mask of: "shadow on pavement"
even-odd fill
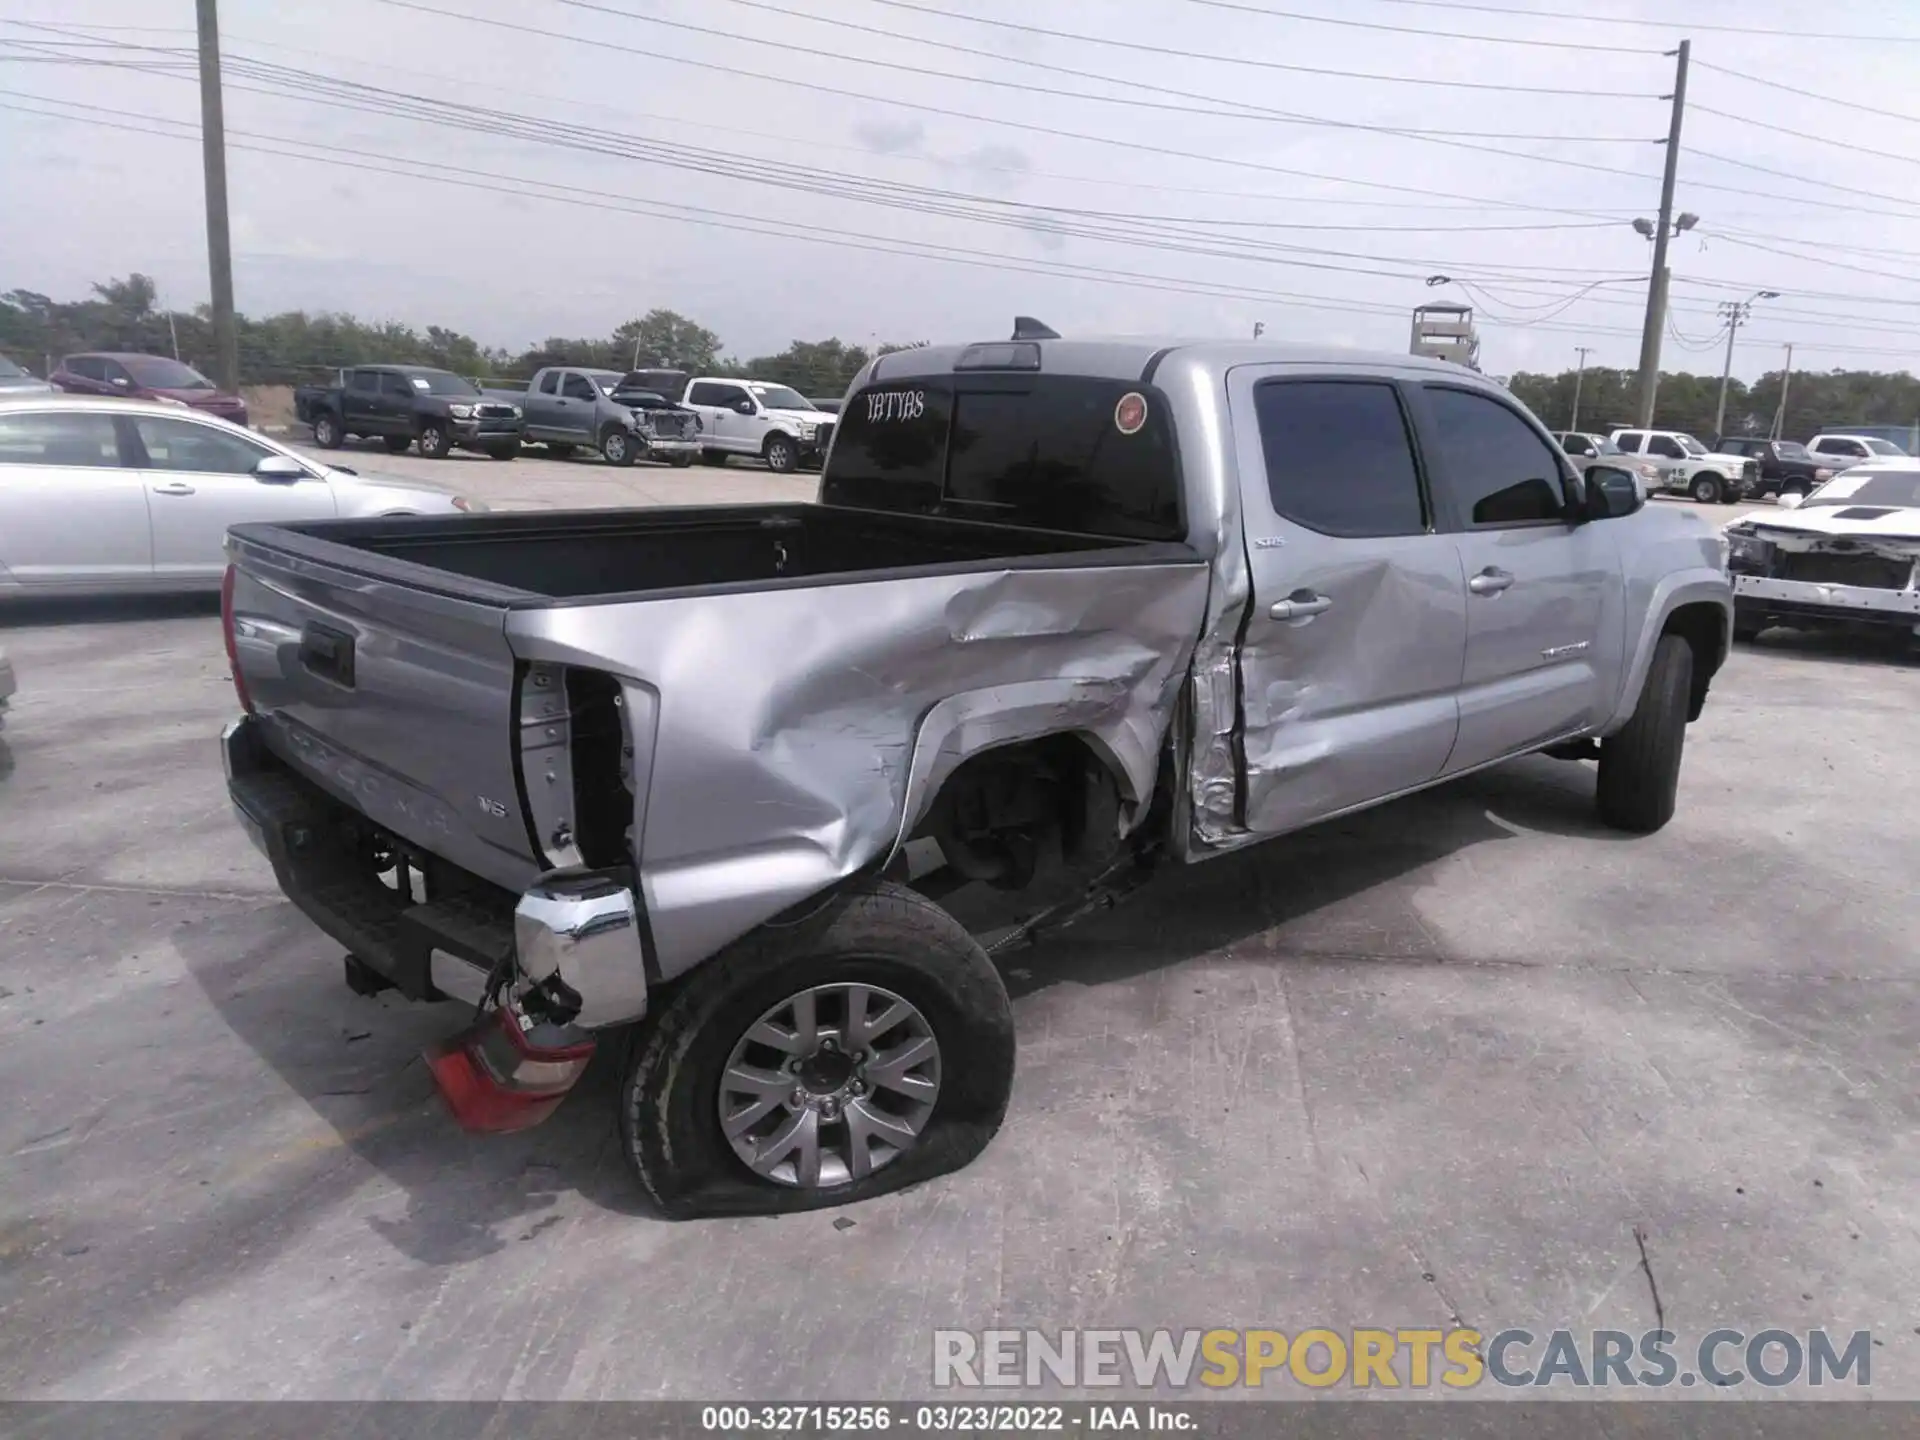
[[[147,596],[110,596],[64,599],[23,599],[0,605],[0,629],[79,624],[116,624],[187,618],[217,617],[220,610],[219,592],[215,587],[205,593]]]
[[[346,989],[337,950],[287,904],[185,926],[174,938],[190,972],[228,1027],[335,1133],[339,1148],[378,1172],[406,1195],[400,1217],[368,1216],[367,1223],[399,1251],[424,1264],[455,1265],[482,1259],[557,1222],[554,1206],[569,1192],[602,1209],[642,1218],[654,1215],[623,1155],[615,1117],[626,1036],[609,1036],[576,1091],[550,1120],[533,1130],[508,1137],[466,1135],[443,1111],[420,1055],[425,1046],[466,1026],[471,1014],[460,1004],[412,1005],[389,993],[368,999]],[[1288,963],[1287,930],[1370,890],[1397,886],[1411,873],[1466,847],[1513,838],[1497,820],[1574,835],[1605,834],[1591,823],[1591,768],[1543,760],[1512,767],[1194,867],[1171,866],[1121,908],[1003,958],[1015,998],[1062,981],[1102,985],[1277,933],[1270,962]],[[1444,958],[1412,921],[1405,953],[1375,957],[1401,963],[1436,963]],[[331,956],[323,965],[306,958],[317,951]]]

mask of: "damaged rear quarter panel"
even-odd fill
[[[651,787],[636,803],[641,884],[661,972],[670,978],[777,914],[888,855],[958,762],[982,749],[1044,734],[1081,731],[1118,764],[1135,797],[1150,793],[1159,750],[1206,611],[1209,574],[1204,560],[1170,548],[1135,564],[1122,552],[1106,563],[1009,567],[974,573],[898,577],[527,611],[511,617],[508,638],[519,657],[603,669],[657,696],[653,735],[633,735],[635,750],[653,755]]]

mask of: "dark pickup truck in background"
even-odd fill
[[[400,365],[368,365],[341,371],[340,385],[298,388],[295,394],[297,416],[312,427],[317,446],[335,449],[355,436],[379,437],[394,454],[416,445],[423,458],[443,458],[456,448],[478,451],[504,461],[517,456],[525,426],[521,406],[487,395],[466,378],[431,367]]]
[[[1840,467],[1832,458],[1812,454],[1799,442],[1751,437],[1723,437],[1716,446],[1717,453],[1746,456],[1758,463],[1758,481],[1749,493],[1749,498],[1797,494],[1803,497],[1832,477]]]

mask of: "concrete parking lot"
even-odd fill
[[[1551,1327],[1873,1329],[1873,1394],[1920,1399],[1920,904],[1913,881],[1920,846],[1919,665],[1862,643],[1772,635],[1734,654],[1688,740],[1678,819],[1656,837],[1622,838],[1592,820],[1593,767],[1536,759],[1162,880],[1120,910],[1009,960],[1022,1053],[1013,1110],[993,1146],[962,1173],[844,1213],[670,1224],[649,1217],[619,1153],[605,1063],[544,1127],[512,1138],[467,1137],[444,1118],[418,1054],[463,1016],[348,992],[338,950],[292,910],[229,818],[214,736],[235,708],[212,604],[66,606],[0,617],[22,687],[0,742],[0,1204],[0,1396],[15,1398],[874,1398],[929,1394],[933,1329],[944,1327]],[[448,477],[491,501],[530,505],[811,493],[812,477],[378,456],[378,467]]]

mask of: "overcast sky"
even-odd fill
[[[514,349],[549,335],[598,335],[654,306],[677,309],[719,332],[730,354],[770,353],[794,339],[949,340],[998,336],[1023,312],[1071,334],[1249,335],[1404,350],[1411,306],[1435,298],[1475,304],[1490,373],[1566,368],[1584,344],[1593,364],[1634,364],[1651,248],[1630,221],[1656,212],[1676,40],[1695,42],[1677,205],[1703,218],[1672,247],[1676,331],[1662,355],[1668,369],[1719,370],[1715,303],[1771,288],[1738,338],[1736,374],[1777,368],[1791,339],[1797,367],[1911,369],[1920,347],[1920,4],[1680,0],[1233,0],[969,0],[846,0],[331,0],[222,0],[237,304],[251,315],[300,307],[450,326]],[[92,281],[141,269],[157,277],[164,302],[185,309],[207,298],[191,0],[0,0],[0,105],[60,110],[69,119],[0,108],[0,287],[78,298]],[[1584,8],[1623,20],[1676,12],[1697,23],[1641,26],[1525,14]],[[488,134],[469,116],[392,114],[425,99],[496,111]],[[1703,31],[1702,23],[1878,36],[1842,41]],[[1581,44],[1592,50],[1444,38],[1410,29]],[[1319,69],[1453,82],[1411,85],[1312,73]],[[1141,49],[1050,37],[984,21],[1099,37]],[[1861,98],[1889,116],[1800,92]],[[1452,132],[1422,139],[1353,127]]]

